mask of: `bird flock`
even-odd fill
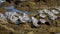
[[[10,20],[12,23],[20,24],[20,23],[26,23],[26,22],[32,23],[34,26],[39,27],[40,25],[38,24],[38,21],[39,23],[43,23],[43,24],[47,22],[47,20],[45,20],[46,17],[48,17],[50,20],[56,20],[58,17],[57,14],[60,14],[60,8],[56,8],[51,10],[48,10],[49,9],[37,10],[37,12],[35,16],[29,17],[29,15],[25,13],[23,13],[22,15],[20,13],[17,13],[17,12],[12,12],[12,11],[5,12],[5,14],[0,13],[0,18],[4,18],[4,19]],[[0,1],[0,5],[1,3],[6,2],[5,0],[3,1],[2,0]],[[36,16],[39,16],[39,19],[36,18]],[[47,16],[47,15],[49,15]],[[11,7],[10,7],[11,8]],[[32,13],[33,14],[33,13]],[[60,18],[60,17],[59,18]]]
[[[5,14],[0,13],[0,18],[3,18],[9,20],[13,23],[20,24],[20,23],[24,23],[28,22],[33,24],[33,25],[37,27],[41,26],[37,23],[40,22],[38,23],[43,23],[43,24],[47,22],[44,18],[47,17],[48,14],[48,18],[51,20],[56,20],[58,18],[57,14],[60,14],[60,9],[58,8],[57,7],[55,11],[55,9],[51,10],[51,11],[46,9],[42,10],[38,10],[37,13],[39,13],[34,16],[30,17],[29,16],[29,15],[25,13],[21,14],[16,12],[12,12],[10,11],[3,13]],[[36,16],[39,16],[39,19],[36,18]],[[46,16],[46,14],[47,14],[47,15]]]

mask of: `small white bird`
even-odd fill
[[[15,12],[5,12],[6,19],[7,18],[11,16],[17,15],[19,15]]]
[[[36,18],[32,17],[32,21],[34,26],[39,27],[41,25],[38,24],[38,20]]]
[[[24,13],[23,16],[22,16],[25,21],[28,21],[30,19],[28,15],[29,14]]]
[[[12,22],[15,22],[19,19],[17,17],[13,16],[11,16],[10,19]]]
[[[24,23],[26,22],[23,18],[22,16],[19,16],[20,21]]]
[[[17,12],[12,12],[12,15],[18,15]]]
[[[6,16],[5,18],[4,14],[0,13],[0,18],[4,18],[5,20]]]
[[[38,14],[39,12],[40,14],[45,12],[42,10],[38,10]]]
[[[50,16],[54,16],[54,13],[50,12],[47,14]]]
[[[22,22],[26,22],[30,20],[28,19],[30,19],[28,15],[24,13],[23,16],[19,16],[19,18],[21,21]]]
[[[51,16],[48,17],[52,20],[54,20],[58,17],[55,15]]]
[[[55,14],[59,14],[60,13],[56,10],[51,10],[51,12]]]
[[[16,23],[17,19],[18,21],[18,16],[16,12],[5,12],[5,14],[6,18],[7,18],[11,21],[15,23]]]
[[[55,8],[60,12],[60,7],[59,8]]]
[[[50,11],[46,9],[44,9],[45,14],[46,13],[49,13]]]
[[[42,23],[45,23],[47,21],[44,19],[40,19],[41,24]]]
[[[5,12],[5,13],[6,16],[10,16],[14,13],[12,12]]]
[[[47,17],[46,16],[45,14],[40,14],[39,16],[43,18]]]

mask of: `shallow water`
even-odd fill
[[[15,8],[13,7],[15,6],[6,7],[8,6],[4,7],[3,8],[9,11],[16,12],[18,12],[22,14],[24,13],[29,14],[38,14],[36,12],[32,12],[24,11],[18,10]]]

